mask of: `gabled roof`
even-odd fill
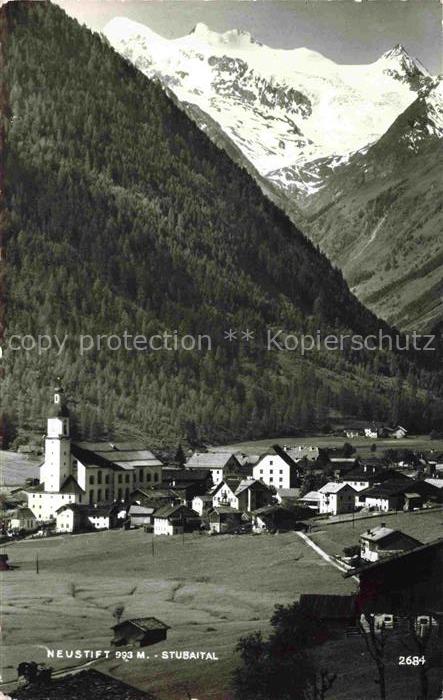
[[[101,443],[79,442],[71,444],[71,452],[80,462],[90,467],[95,466],[104,468],[121,469],[131,469],[135,467],[146,466],[162,466],[161,460],[160,462],[151,451],[145,448],[139,449],[127,449],[131,447],[130,443],[119,443],[115,444],[105,442]],[[126,447],[123,449],[119,449],[118,445]]]
[[[388,480],[382,483],[360,492],[360,497],[376,497],[385,498],[392,496],[415,492],[423,494],[439,494],[439,490],[435,487],[425,481],[415,480],[408,478],[402,480],[396,479]]]
[[[296,466],[296,462],[280,445],[274,443],[273,447],[275,454],[279,456],[286,464],[291,467],[291,468]]]
[[[299,500],[304,500],[308,501],[313,500],[319,501],[321,498],[320,492],[316,491],[311,491],[307,493]]]
[[[255,479],[243,479],[235,490],[235,496],[250,488],[260,488],[258,489],[269,491],[268,487],[262,482]]]
[[[35,515],[30,509],[26,507],[21,507],[23,508],[18,508],[7,512],[5,516],[4,515],[5,519],[35,519]]]
[[[212,510],[209,516],[209,520],[214,519],[214,516],[221,515],[227,515],[231,514],[242,515],[242,511],[236,509],[229,506],[218,506]]]
[[[60,488],[60,493],[86,493],[79,485],[75,478],[71,475],[69,475],[62,484]]]
[[[72,503],[65,504],[57,509],[56,513],[59,514],[65,511],[70,510],[77,514],[89,517],[96,517],[107,516],[116,511],[117,507],[116,504],[108,505],[100,505],[96,506],[85,504]]]
[[[348,485],[343,483],[333,482],[328,482],[328,483],[321,487],[319,490],[320,493],[336,493],[340,491],[344,488],[351,488],[352,490],[352,487]]]
[[[171,627],[154,617],[145,617],[143,618],[135,618],[122,621],[112,627],[111,629],[117,630],[122,627],[128,625],[134,626],[136,628],[143,631],[164,630],[170,629]]]
[[[165,505],[158,509],[155,513],[155,518],[167,519],[177,513],[180,512],[182,516],[191,517],[199,517],[197,513],[183,504],[178,504],[176,505]]]
[[[195,452],[186,463],[186,467],[194,469],[194,468],[217,469],[223,469],[231,458],[237,460],[234,454],[230,452]]]
[[[237,489],[242,481],[240,478],[231,477],[227,477],[222,481],[218,483],[212,492],[212,496],[214,496],[224,487],[228,487],[231,491],[234,496]]]
[[[132,504],[129,509],[128,511],[128,515],[131,516],[137,516],[152,515],[155,509],[152,507],[140,506],[136,504]]]

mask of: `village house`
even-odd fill
[[[410,478],[397,470],[391,469],[384,469],[375,465],[363,464],[356,470],[349,472],[342,477],[342,482],[351,486],[357,491],[362,491],[377,484],[380,484],[391,479],[407,482]]]
[[[210,531],[219,534],[235,532],[241,525],[243,513],[236,509],[229,506],[220,506],[213,509],[209,515],[209,527]]]
[[[376,439],[378,436],[378,431],[376,427],[367,427],[365,428],[364,429],[364,433],[365,437],[373,439]]]
[[[296,512],[277,504],[267,505],[252,512],[252,528],[254,532],[272,531],[279,530],[292,530],[300,519]]]
[[[440,502],[442,495],[441,491],[425,481],[415,480],[407,478],[399,479],[391,479],[362,491],[358,492],[358,504],[368,509],[384,511],[397,510],[410,510],[421,507],[428,501]]]
[[[295,462],[305,459],[312,461],[316,461],[319,456],[319,448],[316,446],[308,445],[300,445],[292,446],[284,445],[282,449],[291,459]],[[274,449],[279,455],[278,446],[274,444]]]
[[[349,439],[356,438],[359,436],[359,429],[355,428],[350,428],[352,429],[347,429],[344,431],[345,437]]]
[[[267,488],[265,484],[252,478],[244,479],[231,477],[224,480],[216,487],[212,493],[212,507],[215,508],[219,506],[229,506],[244,512],[250,512],[261,506],[271,503],[273,499],[273,493]]]
[[[355,508],[355,498],[356,492],[352,487],[347,484],[335,482],[329,482],[319,489],[320,498],[319,505],[319,514],[329,514],[334,515],[353,512]]]
[[[345,578],[358,575],[359,579],[359,589],[357,597],[357,606],[359,613],[382,614],[389,614],[397,616],[431,616],[442,622],[442,596],[441,575],[443,564],[443,537],[428,543],[370,563],[365,562],[360,566],[343,574]]]
[[[91,506],[84,504],[70,503],[62,506],[56,511],[56,532],[61,533],[71,533],[83,530],[99,530],[110,529],[117,526],[118,522],[118,506],[114,504],[113,505]]]
[[[186,463],[186,469],[202,469],[210,471],[212,478],[213,485],[217,485],[228,475],[234,473],[240,473],[240,464],[234,454],[227,452],[195,452]]]
[[[53,400],[49,410],[45,443],[45,459],[40,468],[40,485],[25,488],[29,507],[39,522],[55,520],[57,511],[65,505],[72,503],[83,505],[110,505],[116,501],[125,501],[136,487],[160,485],[162,478],[162,464],[142,443],[73,442],[70,435],[70,419],[62,388],[58,386],[54,389]]]
[[[259,480],[268,486],[276,489],[298,487],[300,484],[300,469],[291,457],[282,450],[281,454],[272,453],[262,455],[257,463],[253,468],[253,475],[254,479]]]
[[[196,512],[201,516],[206,512],[212,508],[212,502],[213,498],[212,494],[207,493],[200,495],[194,497],[192,501],[192,509]]]
[[[127,512],[127,520],[129,523],[131,528],[137,528],[142,527],[145,525],[151,525],[153,524],[155,509],[154,507],[148,507],[135,504],[131,504]]]
[[[201,521],[197,513],[185,505],[181,504],[173,506],[165,506],[161,508],[154,513],[154,535],[174,535],[181,534],[186,531],[191,531],[200,527]]]
[[[194,497],[205,493],[212,487],[212,479],[210,469],[163,467],[163,485],[173,491],[183,504],[190,506]]]
[[[7,529],[10,531],[32,531],[36,529],[37,525],[37,519],[31,510],[27,507],[21,507],[7,512],[5,519],[7,523]]]
[[[319,512],[320,506],[320,502],[322,498],[321,494],[317,491],[310,491],[303,496],[303,497],[299,499],[301,503],[316,513]]]
[[[384,557],[391,556],[398,553],[412,549],[422,544],[421,542],[400,531],[386,527],[384,522],[381,525],[367,530],[360,535],[360,558],[364,561],[374,562]]]
[[[112,646],[135,646],[142,647],[152,645],[167,639],[167,632],[170,628],[169,626],[154,617],[146,617],[144,618],[135,618],[122,621],[112,627],[114,632],[114,636],[111,642]]]

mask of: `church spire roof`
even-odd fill
[[[59,381],[54,388],[53,395],[53,399],[49,409],[48,418],[62,417],[69,417],[69,411],[66,404],[65,400],[64,391],[62,386]]]

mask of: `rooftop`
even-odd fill
[[[30,685],[11,691],[12,697],[18,700],[42,700],[42,696],[47,700],[82,700],[88,698],[96,700],[153,700],[153,695],[147,693],[94,669],[80,671],[72,675],[68,675],[60,679],[55,679],[44,685]]]
[[[195,452],[189,459],[185,465],[189,468],[208,468],[206,469],[216,468],[221,469],[225,467],[228,461],[232,458],[236,459],[232,452],[213,452],[201,453]]]
[[[166,630],[171,628],[161,621],[154,617],[145,617],[143,618],[135,618],[122,621],[112,627],[112,629],[116,630],[125,625],[131,625],[143,631],[162,630]]]
[[[336,482],[328,482],[328,483],[321,487],[319,490],[320,493],[336,493],[338,492],[347,486],[347,484]],[[348,487],[351,488],[353,487]]]

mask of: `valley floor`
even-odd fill
[[[117,603],[125,606],[123,617],[155,616],[171,626],[167,641],[145,649],[151,659],[126,661],[114,659],[96,662],[96,667],[128,682],[157,694],[160,700],[184,700],[189,697],[205,700],[228,700],[231,673],[238,661],[234,647],[241,636],[256,630],[268,631],[271,612],[277,603],[288,604],[302,593],[348,593],[355,590],[355,581],[343,578],[340,572],[320,557],[294,533],[211,537],[200,535],[155,538],[153,556],[152,537],[141,530],[118,531],[17,542],[6,548],[14,568],[3,574],[2,624],[4,632],[2,662],[3,681],[15,681],[18,662],[26,660],[45,662],[57,669],[85,662],[47,659],[46,649],[110,649],[111,627],[115,622],[112,613]],[[330,700],[372,699],[376,697],[373,668],[361,638],[355,637],[325,645],[318,651],[326,666],[340,674]],[[411,680],[412,669],[398,670],[395,649],[392,664],[394,676],[388,698],[403,698]],[[161,660],[162,650],[212,651],[219,661]],[[36,555],[40,569],[36,573]]]

